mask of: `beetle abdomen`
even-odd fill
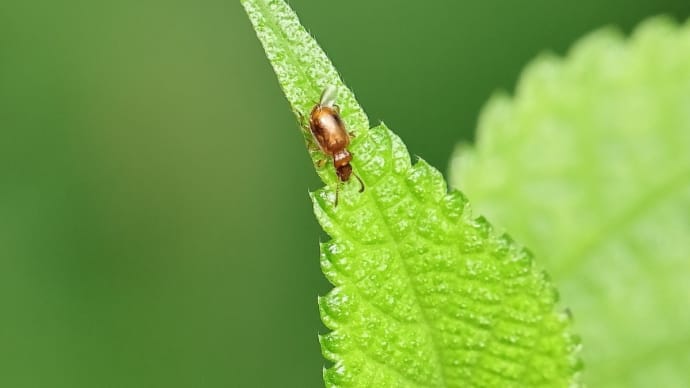
[[[333,155],[346,148],[349,144],[349,136],[342,121],[333,108],[317,106],[311,113],[310,124],[310,128],[321,150],[328,155]]]

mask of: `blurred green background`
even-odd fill
[[[322,330],[315,298],[330,289],[318,267],[318,241],[325,238],[312,216],[307,191],[319,187],[295,121],[238,1],[201,1],[37,2],[5,0],[0,5],[0,387],[320,387],[322,361],[316,335]],[[455,142],[471,139],[479,109],[495,89],[511,89],[525,63],[544,49],[562,53],[585,32],[612,23],[628,31],[645,17],[662,13],[684,19],[690,15],[688,0],[552,2],[438,1],[423,2],[294,0],[290,2],[333,60],[375,123],[382,119],[406,141],[410,151],[444,170]]]

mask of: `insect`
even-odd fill
[[[350,163],[354,156],[347,149],[350,143],[351,134],[347,131],[343,122],[340,116],[340,107],[334,103],[338,92],[334,86],[328,86],[323,90],[320,100],[313,108],[310,114],[309,123],[309,128],[318,145],[319,149],[328,156],[332,157],[337,176],[342,183],[347,182],[353,174],[360,184],[360,193],[364,191],[365,186],[361,178],[354,172]],[[340,183],[336,187],[334,206],[337,206]],[[323,164],[323,161],[319,161],[319,165]]]

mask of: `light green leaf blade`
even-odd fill
[[[627,41],[613,30],[601,30],[581,40],[564,60],[546,56],[534,61],[522,75],[515,97],[495,96],[481,114],[476,148],[460,145],[450,167],[453,186],[463,189],[480,211],[530,246],[545,263],[575,315],[576,329],[585,343],[586,382],[598,387],[687,387],[690,367],[690,24],[680,27],[665,18],[646,21]]]
[[[341,110],[341,117],[351,131],[356,131],[358,136],[365,136],[369,129],[369,124],[367,116],[359,105],[350,89],[344,84],[335,68],[320,46],[302,26],[292,9],[283,1],[252,0],[248,1],[241,0],[243,5],[251,21],[277,76],[279,83],[297,118],[306,122],[307,117],[326,86],[335,86],[338,94],[337,103]],[[331,185],[336,183],[335,173],[331,167],[317,171],[324,182]],[[310,148],[310,155],[315,162],[324,159],[324,154]],[[311,141],[311,134],[304,132],[307,141]]]
[[[365,115],[320,48],[300,25],[296,16],[282,0],[243,0],[243,4],[271,61],[283,89],[297,116],[308,114],[324,87],[332,83],[339,88],[343,118],[349,129],[358,132],[350,148],[354,156],[353,167],[366,184],[366,191],[359,193],[357,183],[344,184],[338,207],[334,206],[335,174],[332,167],[316,168],[327,186],[312,194],[315,214],[323,228],[333,239],[321,245],[321,267],[335,288],[319,300],[322,320],[332,331],[320,337],[324,356],[333,364],[324,370],[324,380],[328,387],[558,387],[577,384],[579,364],[577,357],[578,341],[569,332],[568,314],[556,311],[557,293],[544,272],[536,266],[530,253],[505,235],[496,234],[484,219],[473,216],[463,195],[456,191],[448,192],[446,183],[440,173],[423,161],[411,164],[408,151],[400,139],[382,124],[369,129]],[[314,161],[325,158],[319,151],[311,151]]]

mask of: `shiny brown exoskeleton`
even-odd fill
[[[335,87],[329,86],[323,92],[321,96],[320,102],[315,105],[310,114],[309,125],[312,134],[322,152],[333,158],[333,162],[337,175],[341,182],[347,182],[353,174],[360,183],[360,192],[364,192],[364,184],[358,175],[354,174],[350,163],[353,157],[347,149],[350,143],[350,135],[347,131],[339,113],[339,107],[334,104],[336,95]],[[335,205],[337,206],[340,185],[336,186]]]

